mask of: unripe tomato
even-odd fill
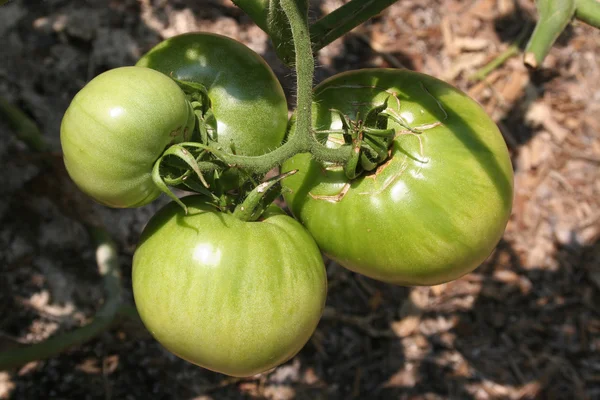
[[[354,121],[364,117],[371,108],[387,104],[388,112],[396,116],[396,121],[389,119],[387,127],[395,129],[396,135],[388,161],[373,171],[349,181],[340,167],[320,164],[305,154],[298,155],[283,163],[283,172],[297,168],[299,172],[283,181],[285,198],[294,215],[304,224],[326,254],[350,270],[390,283],[409,285],[434,285],[455,279],[473,270],[487,258],[502,236],[511,211],[513,190],[513,171],[505,142],[496,125],[478,104],[453,86],[427,75],[405,70],[383,69],[367,69],[343,73],[326,80],[314,89],[313,126],[316,130],[333,130],[342,128],[342,120],[332,109],[338,110]],[[338,146],[335,135],[329,135],[329,146]]]
[[[179,80],[190,81],[203,85],[207,91],[213,115],[216,121],[216,133],[219,142],[226,151],[234,149],[237,154],[252,156],[264,154],[280,146],[286,132],[288,116],[286,99],[282,87],[268,64],[256,53],[241,43],[224,36],[208,33],[190,33],[170,38],[158,44],[140,59],[136,65],[154,69]]]
[[[154,200],[161,193],[152,180],[151,174],[154,163],[169,144],[188,140],[194,125],[194,115],[186,96],[176,83],[166,76],[149,68],[135,67],[121,67],[102,73],[87,84],[73,99],[62,120],[60,135],[65,165],[70,176],[81,190],[102,204],[113,207],[135,207],[144,205]]]
[[[321,253],[313,239],[299,223],[275,207],[271,207],[258,222],[244,222],[229,214],[218,212],[199,195],[182,198],[188,209],[188,215],[175,203],[169,204],[155,215],[144,230],[133,260],[133,288],[136,305],[142,320],[153,336],[170,351],[184,359],[208,369],[234,376],[250,376],[270,369],[284,362],[296,354],[306,343],[318,324],[326,299],[326,275]]]

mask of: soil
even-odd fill
[[[125,319],[91,341],[54,357],[0,373],[0,398],[23,399],[372,399],[600,399],[600,31],[576,21],[561,35],[539,71],[527,71],[520,56],[511,58],[482,81],[470,80],[471,75],[515,42],[523,30],[531,30],[535,15],[533,2],[522,0],[402,0],[348,35],[322,50],[317,58],[316,83],[341,71],[366,67],[408,68],[446,79],[476,99],[497,122],[507,142],[515,168],[515,194],[513,214],[499,247],[480,268],[459,280],[434,287],[407,288],[391,286],[352,273],[332,262],[328,262],[329,293],[324,316],[311,340],[296,357],[272,371],[249,379],[234,379],[196,367],[169,353],[154,341],[139,322]],[[160,40],[177,34],[200,30],[220,33],[239,40],[262,55],[278,75],[290,99],[294,99],[294,74],[279,62],[265,34],[228,0],[85,0],[14,0],[0,8],[0,95],[26,112],[38,125],[50,150],[41,154],[30,151],[0,119],[0,351],[43,340],[87,323],[103,303],[104,292],[95,262],[95,251],[82,222],[102,222],[118,245],[126,301],[132,303],[130,275],[132,255],[143,226],[165,199],[140,209],[115,210],[99,206],[78,192],[63,173],[58,132],[61,118],[74,94],[90,79],[107,69],[130,64]],[[344,3],[340,0],[312,1],[311,18],[318,18]]]

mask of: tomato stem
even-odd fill
[[[398,0],[352,0],[320,19],[311,26],[311,35],[313,39],[313,49],[315,52],[326,46],[338,38],[346,34],[359,25],[372,18],[397,1]]]
[[[600,3],[596,0],[575,0],[576,5],[575,16],[578,19],[592,26],[600,29]]]
[[[536,3],[539,19],[525,50],[524,62],[528,67],[537,68],[541,65],[544,59],[555,41],[569,23],[575,12],[575,0],[538,0]]]
[[[279,3],[279,16],[282,11],[289,22],[294,50],[297,79],[297,102],[296,111],[287,142],[269,153],[258,156],[236,155],[224,150],[203,131],[200,136],[202,143],[186,142],[175,146],[186,146],[210,153],[217,160],[207,161],[187,162],[202,180],[202,174],[211,171],[221,171],[224,167],[242,170],[247,174],[262,175],[299,153],[310,153],[314,159],[320,162],[342,165],[348,177],[352,179],[358,176],[364,171],[370,171],[388,158],[388,147],[393,142],[395,131],[387,128],[387,120],[392,119],[415,133],[402,119],[387,108],[387,101],[369,111],[365,119],[354,122],[335,110],[330,110],[342,120],[344,141],[341,146],[329,147],[318,140],[312,127],[312,108],[314,68],[313,49],[308,21],[307,8],[304,0],[277,0],[268,7],[276,7],[274,3]],[[354,0],[351,7],[343,9],[352,14],[349,18],[354,19],[354,14],[366,7],[373,11],[377,7],[385,8],[389,0],[379,1],[370,1]],[[201,94],[204,90],[189,85],[185,82],[177,82],[189,93],[197,91]],[[202,95],[196,95],[202,106],[206,105]],[[199,129],[205,127],[199,118]],[[165,186],[165,179],[160,179],[160,184]],[[173,193],[163,190],[172,197]],[[158,184],[158,176],[154,176]]]
[[[26,143],[31,148],[36,151],[41,152],[47,150],[47,147],[37,126],[25,113],[1,97],[0,98],[0,116],[7,121],[9,125],[13,128],[18,138]]]
[[[230,154],[211,145],[196,144],[197,146],[206,149],[230,167],[243,169],[256,174],[264,174],[293,156],[300,153],[309,152],[318,160],[336,163],[345,163],[350,157],[351,149],[343,147],[336,149],[329,148],[320,143],[314,136],[311,125],[312,86],[314,71],[314,63],[307,18],[307,10],[294,0],[281,0],[281,6],[290,23],[295,49],[295,61],[297,76],[297,111],[295,127],[288,141],[278,148],[271,152],[260,156],[244,156]],[[200,171],[204,172],[222,168],[221,166],[208,162],[199,162],[198,167]]]

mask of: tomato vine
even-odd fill
[[[296,110],[288,125],[285,95],[273,73],[261,58],[241,44],[218,35],[192,34],[166,40],[141,59],[137,66],[111,70],[95,78],[74,99],[63,119],[61,135],[65,164],[74,182],[98,202],[114,207],[137,207],[153,201],[162,190],[174,200],[150,220],[134,256],[133,289],[143,322],[160,342],[186,360],[229,375],[244,376],[260,373],[289,359],[304,345],[316,327],[324,307],[327,282],[321,251],[350,270],[393,284],[432,285],[456,279],[480,265],[498,243],[510,216],[513,190],[512,168],[505,144],[495,124],[474,101],[452,86],[423,74],[397,70],[364,70],[336,75],[313,89],[314,53],[395,2],[391,0],[352,0],[311,25],[308,19],[308,0],[234,0],[272,39],[279,57],[296,72]],[[600,27],[600,3],[594,0],[538,0],[539,19],[525,52],[525,64],[539,68],[551,45],[573,17]],[[91,325],[69,337],[48,342],[58,348],[90,338],[113,321],[121,298],[114,247],[102,236],[97,243],[110,246],[110,259],[99,261],[110,299]],[[0,108],[33,148],[43,148],[33,126],[0,99]],[[56,353],[41,345],[0,359],[0,364],[8,365]],[[295,219],[271,204],[282,192]],[[180,199],[171,191],[171,186],[200,194]],[[222,62],[228,50],[240,57],[229,66]],[[283,174],[265,180],[265,173],[281,165]],[[219,81],[226,74],[236,83],[229,86]],[[250,247],[250,255],[238,255]]]

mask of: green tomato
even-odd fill
[[[513,189],[513,171],[506,145],[497,127],[478,104],[462,92],[447,83],[426,75],[404,70],[382,69],[366,69],[339,74],[321,83],[314,89],[313,126],[316,130],[342,129],[341,118],[330,109],[337,109],[353,120],[365,115],[370,108],[386,103],[390,112],[419,134],[389,119],[387,127],[396,131],[390,159],[375,170],[349,182],[340,167],[319,164],[306,154],[297,155],[284,163],[283,172],[298,168],[298,173],[286,179],[282,184],[289,190],[284,196],[293,213],[307,228],[323,251],[330,257],[348,269],[385,282],[406,285],[435,285],[455,279],[473,270],[486,259],[500,240],[511,212]],[[338,146],[339,139],[334,133],[328,137],[328,146]]]
[[[138,67],[123,67],[104,72],[92,80],[75,96],[62,119],[60,137],[66,169],[73,180],[81,190],[102,204],[117,208],[142,206],[154,200],[161,192],[154,184],[151,176],[153,165],[168,145],[189,139],[194,125],[194,114],[184,93],[173,80],[151,69]]]
[[[187,217],[176,203],[171,203],[156,214],[145,229],[133,260],[133,288],[136,305],[143,322],[154,337],[171,352],[188,361],[211,370],[234,376],[250,376],[270,369],[288,360],[302,348],[316,328],[324,306],[326,295],[326,275],[321,254],[313,239],[299,223],[275,207],[270,208],[259,222],[244,222],[229,214],[217,212],[200,196],[192,196],[182,199],[189,209]]]
[[[190,81],[201,84],[207,89],[212,111],[216,120],[216,130],[218,141],[225,150],[231,151],[232,146],[237,154],[251,156],[262,155],[280,146],[286,131],[288,117],[286,98],[280,83],[268,65],[260,56],[244,45],[228,37],[207,33],[191,33],[173,37],[162,42],[152,49],[138,61],[137,65],[154,69],[179,80]]]

